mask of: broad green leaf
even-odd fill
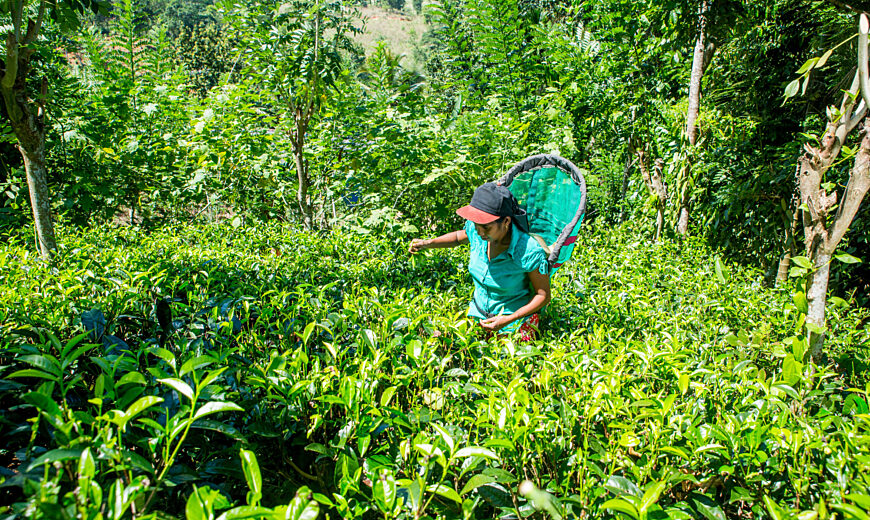
[[[392,513],[396,499],[396,482],[392,472],[383,472],[374,483],[373,490],[373,497],[379,509],[386,514]]]
[[[482,485],[493,482],[497,481],[496,477],[488,475],[480,474],[476,474],[469,479],[467,483],[463,487],[459,494],[463,496],[477,488]]]
[[[319,513],[319,504],[315,501],[308,499],[312,492],[304,486],[299,489],[287,508],[285,515],[285,520],[312,520],[316,519]]]
[[[690,454],[685,450],[681,448],[677,447],[669,446],[660,447],[660,451],[678,456],[686,460],[690,460],[691,458]]]
[[[176,358],[174,354],[168,350],[161,348],[151,348],[148,352],[154,355],[165,362],[174,370],[176,370]]]
[[[796,79],[791,82],[787,86],[784,93],[784,97],[786,100],[796,95],[800,87],[800,80]]]
[[[668,486],[667,482],[661,481],[657,481],[648,485],[642,497],[638,508],[639,512],[644,513],[649,510],[649,508],[657,502],[662,493]]]
[[[850,501],[855,503],[865,510],[870,511],[870,495],[864,494],[853,493],[849,493],[844,496],[844,500]]]
[[[135,372],[130,372],[121,377],[116,384],[116,388],[127,384],[133,384],[146,385],[147,382],[144,376],[141,373],[133,371]]]
[[[842,253],[834,256],[835,258],[841,262],[848,264],[853,264],[860,263],[863,261],[856,257],[846,253]]]
[[[798,69],[797,74],[803,74],[811,69],[816,65],[820,58],[810,58]]]
[[[481,497],[488,502],[496,507],[509,507],[513,506],[510,492],[498,483],[487,483],[479,486],[477,490]]]
[[[782,377],[784,382],[793,388],[802,378],[802,365],[796,361],[794,355],[790,353],[785,358],[783,362]]]
[[[213,357],[205,355],[196,357],[189,360],[183,364],[179,372],[179,377],[182,377],[188,373],[198,369],[212,364],[216,361]]]
[[[791,517],[790,515],[771,499],[769,496],[765,495],[763,499],[766,509],[772,520],[785,520]]]
[[[807,321],[804,325],[808,331],[818,334],[823,334],[826,332],[826,328],[818,325],[814,323]]]
[[[834,50],[833,48],[827,51],[821,56],[816,64],[815,64],[814,68],[820,68],[824,66],[832,54]]]
[[[259,506],[249,506],[239,506],[229,510],[220,515],[216,520],[237,520],[260,519],[268,519],[275,518],[275,514],[274,510]]]
[[[66,344],[61,351],[61,356],[65,364],[68,358],[71,351],[80,343],[89,336],[90,332],[85,332],[77,335],[70,339]],[[88,346],[85,350],[92,348],[92,346]]]
[[[186,397],[192,402],[194,401],[194,392],[192,388],[186,383],[178,379],[172,378],[166,378],[164,379],[158,379],[158,381],[169,386],[180,393]]]
[[[77,471],[80,477],[94,478],[96,465],[92,454],[89,448],[85,448],[81,454]]]
[[[623,477],[615,475],[611,475],[608,479],[604,486],[612,492],[618,495],[630,495],[636,497],[641,497],[641,490],[631,481]]]
[[[397,386],[392,386],[385,389],[382,394],[380,399],[380,403],[381,407],[387,407],[391,399],[397,390]]]
[[[678,384],[681,395],[685,395],[688,390],[689,386],[689,375],[685,373],[681,373],[678,380]]]
[[[301,338],[303,345],[307,345],[310,337],[316,325],[315,321],[307,324],[304,330]]]
[[[708,497],[695,493],[692,500],[697,510],[709,520],[726,520],[726,517],[721,507]]]
[[[474,456],[482,457],[493,460],[499,460],[498,454],[486,448],[475,446],[468,447],[462,448],[455,453],[453,457],[459,459]]]
[[[12,378],[33,377],[37,378],[46,379],[51,381],[55,381],[59,380],[59,377],[43,371],[35,369],[23,369],[14,372],[5,377]]]
[[[258,505],[259,501],[262,496],[262,478],[258,462],[255,454],[249,450],[241,449],[240,454],[243,470],[251,495],[249,499],[249,505],[254,506]]]
[[[812,262],[806,257],[802,256],[796,256],[791,258],[791,262],[800,267],[806,269],[812,270],[813,266]]]
[[[720,257],[716,256],[714,260],[714,268],[716,277],[720,284],[724,284],[727,283],[726,277],[724,275],[724,270],[722,262]]]
[[[461,504],[462,500],[455,490],[442,484],[433,485],[427,486],[427,491],[432,492],[442,497],[455,502],[458,504]]]
[[[204,388],[210,384],[220,376],[220,375],[231,367],[225,366],[215,370],[211,372],[207,375],[199,382],[198,386],[200,389]]]
[[[793,301],[798,311],[804,314],[808,314],[808,302],[805,293],[798,291],[793,294]]]
[[[621,512],[636,520],[639,518],[638,510],[630,503],[620,498],[614,498],[616,499],[611,499],[602,504],[601,508]]]
[[[133,418],[140,413],[157,404],[163,402],[162,398],[155,396],[146,396],[139,399],[129,406],[122,415],[115,420],[116,424],[123,430],[126,424]]]
[[[194,415],[193,419],[194,421],[201,418],[215,413],[231,411],[243,411],[245,410],[233,402],[219,402],[213,401],[207,403],[198,409]]]
[[[870,516],[866,512],[851,504],[847,504],[832,504],[831,508],[838,511],[843,514],[843,518],[846,520],[870,520]]]
[[[55,401],[41,392],[30,392],[22,396],[22,400],[36,407],[49,421],[55,428],[60,428],[63,424],[64,419],[61,409]]]
[[[51,374],[57,378],[59,378],[61,374],[61,367],[53,357],[45,355],[28,355],[26,356],[22,356],[18,359]]]
[[[43,464],[69,460],[75,460],[80,459],[84,450],[82,449],[55,449],[43,454],[30,463],[27,469],[27,472]]]
[[[431,425],[439,435],[441,439],[445,442],[449,450],[449,453],[453,453],[455,445],[455,442],[451,435],[442,427],[432,422]]]

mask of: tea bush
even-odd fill
[[[554,277],[554,295],[539,341],[529,344],[482,337],[464,315],[471,288],[461,249],[408,257],[405,240],[346,234],[304,234],[279,225],[170,227],[148,233],[134,228],[63,230],[65,247],[51,266],[38,261],[18,239],[9,240],[0,256],[2,347],[0,354],[0,433],[4,438],[0,511],[8,518],[482,518],[865,518],[870,510],[870,416],[867,403],[868,312],[840,299],[833,302],[829,362],[821,366],[808,362],[800,315],[791,301],[791,291],[763,288],[760,273],[725,263],[700,242],[648,244],[627,230],[588,230],[572,261]]]

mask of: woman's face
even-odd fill
[[[497,243],[505,239],[510,230],[511,221],[510,217],[507,217],[502,220],[487,224],[475,224],[475,228],[477,233],[484,241]]]

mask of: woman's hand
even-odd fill
[[[513,321],[509,316],[503,315],[498,315],[480,321],[479,323],[483,329],[492,332],[496,332],[500,330],[506,326]]]
[[[425,249],[427,249],[431,242],[430,240],[420,239],[416,238],[411,241],[409,247],[409,251],[411,254],[415,254]]]

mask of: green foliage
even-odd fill
[[[808,362],[799,313],[788,293],[762,289],[758,272],[720,261],[701,242],[650,245],[625,231],[585,233],[572,261],[559,272],[541,340],[530,345],[479,337],[465,316],[469,288],[462,252],[406,256],[403,241],[337,233],[315,236],[276,225],[244,226],[171,227],[148,233],[133,228],[65,230],[56,265],[47,266],[13,240],[0,256],[3,367],[0,376],[4,456],[17,453],[5,486],[7,514],[41,517],[115,515],[154,516],[158,510],[188,518],[313,518],[320,512],[344,518],[492,517],[545,511],[551,518],[621,514],[631,518],[764,516],[867,510],[867,381],[865,344],[870,338],[854,325],[869,314],[845,301],[830,320],[840,361],[822,367]]]

